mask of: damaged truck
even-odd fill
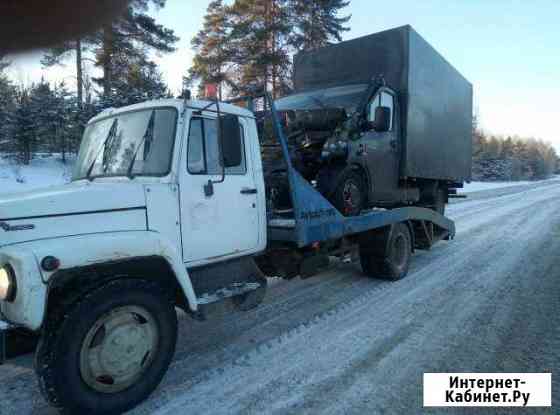
[[[356,215],[367,207],[424,206],[443,213],[448,195],[471,178],[471,133],[472,89],[471,84],[409,26],[405,26],[299,54],[294,59],[294,94],[277,100],[276,107],[283,116],[295,168],[309,181],[315,181],[318,189],[344,215]],[[266,174],[278,209],[289,209],[290,203],[282,163],[271,157]]]
[[[158,386],[173,359],[178,329],[177,308],[202,321],[210,304],[229,300],[240,311],[250,310],[264,301],[268,277],[308,278],[338,260],[357,260],[366,276],[396,281],[406,276],[413,252],[455,237],[454,223],[443,215],[445,203],[470,176],[471,138],[471,85],[408,25],[297,56],[294,95],[274,101],[269,96],[240,98],[228,103],[186,99],[151,101],[122,108],[105,110],[87,123],[71,184],[0,197],[0,364],[27,349],[35,352],[35,370],[42,394],[52,406],[74,413],[119,414],[136,406]]]

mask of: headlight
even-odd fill
[[[0,301],[5,301],[12,302],[15,300],[17,289],[17,285],[15,275],[13,269],[10,265],[6,264],[0,268]]]

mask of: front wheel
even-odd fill
[[[123,280],[111,282],[91,292],[68,308],[59,312],[46,327],[36,353],[36,370],[43,395],[54,406],[65,409],[73,413],[92,413],[119,414],[132,408],[148,397],[161,381],[173,357],[177,334],[177,316],[170,296],[155,283],[142,280]]]
[[[330,201],[339,212],[345,216],[357,216],[367,205],[367,191],[366,182],[363,176],[360,172],[348,167],[336,174],[321,173],[320,178],[320,188],[329,195]],[[333,185],[336,187],[329,191]]]

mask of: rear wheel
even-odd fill
[[[129,410],[148,397],[161,381],[170,363],[174,353],[177,333],[177,317],[171,297],[155,283],[142,280],[121,280],[112,282],[86,295],[71,306],[59,311],[48,324],[36,352],[36,371],[39,378],[42,393],[51,404],[74,413],[97,413],[116,414]]]
[[[410,232],[408,226],[403,223],[399,223],[393,226],[386,242],[386,248],[383,252],[379,252],[364,243],[360,245],[360,260],[363,271],[368,277],[395,280],[403,278],[407,275],[412,252],[412,245]],[[373,242],[380,242],[379,238]]]

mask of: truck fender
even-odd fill
[[[189,307],[194,313],[197,309],[197,300],[188,271],[176,246],[159,233],[147,231],[139,231],[137,232],[120,232],[69,237],[37,242],[31,249],[35,254],[39,262],[47,256],[52,256],[60,260],[60,266],[55,272],[47,272],[41,268],[42,280],[51,286],[59,273],[73,269],[133,260],[138,258],[157,257],[163,258],[168,264],[188,303]]]

